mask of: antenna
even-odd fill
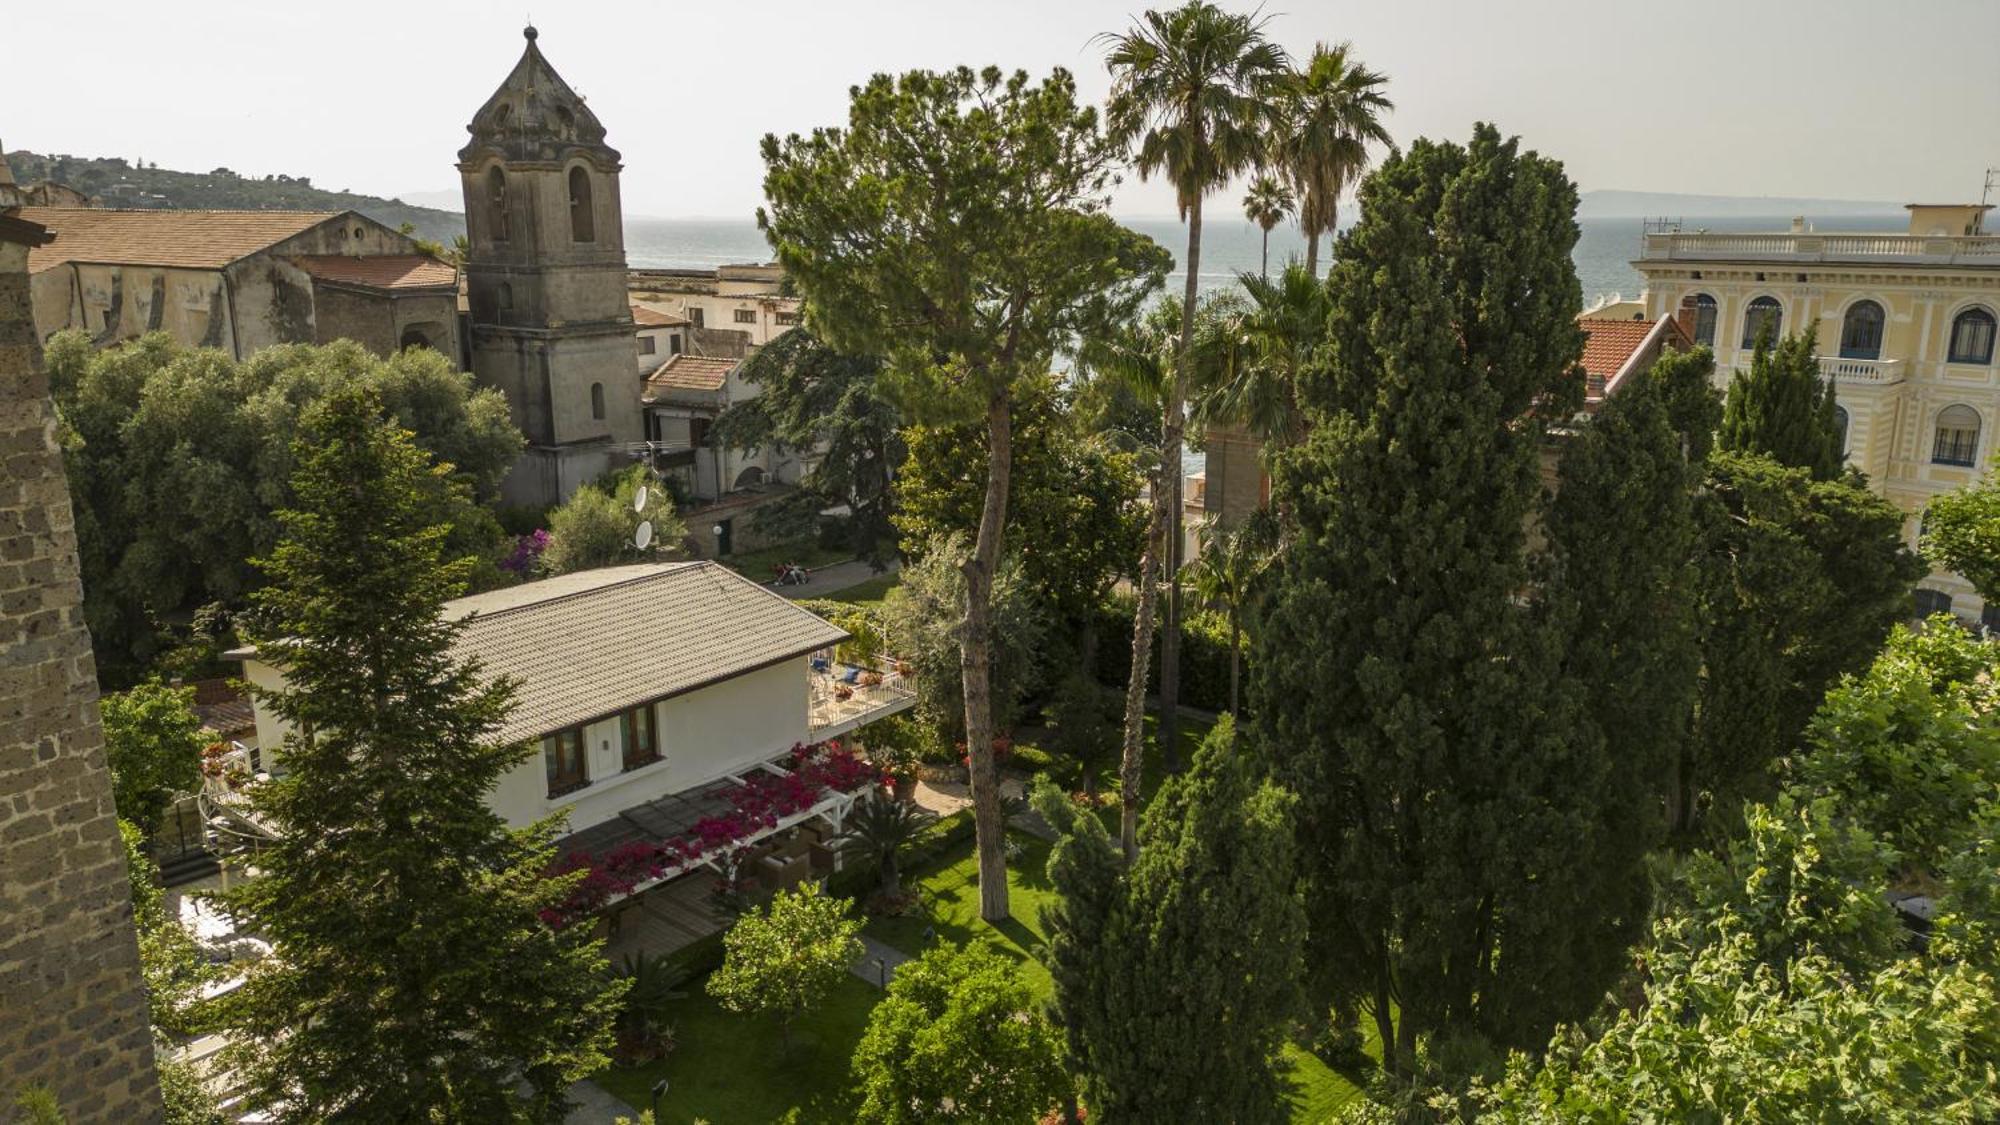
[[[643,521],[638,525],[634,538],[634,543],[637,550],[642,551],[647,549],[652,541],[654,529],[651,521]]]
[[[634,512],[644,512],[649,498],[649,488],[645,485],[640,485],[636,492],[634,503]]]

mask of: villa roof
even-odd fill
[[[1586,409],[1592,409],[1616,388],[1638,359],[1664,346],[1670,336],[1681,347],[1691,343],[1674,318],[1642,319],[1583,317],[1576,322],[1587,332],[1582,362],[1586,373]]]
[[[52,244],[30,250],[29,271],[36,273],[73,262],[218,270],[345,213],[332,211],[125,210],[96,208],[29,207],[20,209],[19,217],[44,226],[59,237]]]
[[[642,328],[684,326],[688,324],[687,319],[666,313],[642,305],[634,304],[630,306],[634,324]]]
[[[672,356],[658,367],[647,379],[647,391],[690,391],[713,392],[722,390],[728,376],[743,360],[732,358],[695,356],[683,353]]]
[[[456,289],[457,271],[446,263],[423,254],[360,256],[324,255],[301,256],[293,260],[299,268],[320,281],[380,290],[402,290],[432,288]]]
[[[515,707],[499,736],[509,740],[531,737],[601,718],[653,699],[681,694],[827,647],[847,638],[847,633],[773,592],[711,561],[612,566],[460,598],[445,604],[446,616],[464,621],[456,654],[479,658],[486,676],[509,676],[519,681]]]

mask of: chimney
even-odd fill
[[[1692,346],[1696,338],[1699,309],[1693,294],[1683,298],[1674,315],[1675,322],[1688,346]]]
[[[1794,216],[1791,221],[1790,233],[1795,234],[1803,234],[1807,232],[1805,216]]]

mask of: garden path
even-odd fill
[[[568,1091],[570,1098],[576,1105],[564,1119],[564,1125],[611,1125],[620,1117],[633,1118],[636,1112],[623,1101],[615,1097],[591,1080],[585,1079],[574,1084]]]
[[[863,933],[860,939],[864,948],[863,956],[850,966],[850,973],[874,987],[883,987],[885,977],[893,979],[896,969],[912,957],[902,951]],[[879,959],[881,966],[876,965]]]

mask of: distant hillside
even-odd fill
[[[1596,190],[1581,192],[1578,214],[1583,218],[1656,217],[1692,217],[1851,216],[1875,214],[1902,215],[1902,204],[1886,202],[1774,197],[1751,197],[1644,192],[1620,190]]]
[[[152,165],[137,166],[122,158],[95,158],[60,155],[46,156],[22,149],[3,154],[17,181],[26,184],[47,179],[100,199],[106,207],[177,209],[282,210],[354,210],[396,229],[411,223],[417,237],[448,244],[464,232],[463,216],[456,212],[410,205],[401,201],[345,191],[333,191],[313,186],[309,178],[284,176],[244,177],[224,167],[203,174],[168,170]]]

